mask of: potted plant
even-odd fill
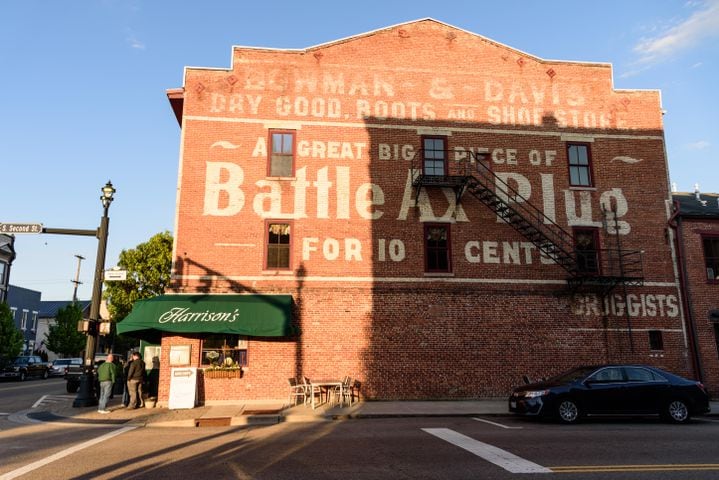
[[[230,357],[226,357],[222,362],[218,363],[219,354],[214,351],[206,353],[206,357],[211,360],[211,365],[203,369],[203,374],[205,378],[242,378],[242,371],[241,366]]]

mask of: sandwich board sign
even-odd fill
[[[197,367],[184,367],[180,368],[176,367],[171,369],[170,389],[168,407],[170,409],[189,409],[194,408],[196,404],[197,388]]]

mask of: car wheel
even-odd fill
[[[673,423],[685,423],[689,421],[691,417],[690,413],[689,408],[685,401],[678,399],[673,399],[666,405],[664,415],[666,419]]]
[[[563,398],[565,399],[560,399],[557,405],[556,412],[558,418],[562,423],[569,424],[577,423],[579,420],[581,415],[581,411],[577,403],[573,400],[568,398]]]

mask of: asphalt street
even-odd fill
[[[425,417],[358,419],[293,423],[246,427],[152,428],[128,424],[122,425],[57,422],[17,424],[4,417],[0,422],[0,480],[20,478],[84,479],[170,478],[345,479],[494,479],[550,477],[565,479],[654,479],[719,480],[719,417],[698,418],[687,425],[670,425],[655,419],[595,419],[572,426],[505,416],[481,417]],[[7,395],[22,396],[26,410],[43,395],[54,395],[37,386],[43,381],[0,384],[0,402],[9,402]],[[49,392],[56,392],[55,380],[45,384]]]

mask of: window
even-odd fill
[[[663,340],[662,331],[658,330],[649,330],[648,334],[649,338],[650,350],[664,350],[663,344]]]
[[[37,321],[38,313],[37,311],[33,311],[32,314],[32,326],[31,331],[35,332],[37,328]]]
[[[275,177],[290,177],[294,175],[294,139],[295,135],[293,131],[276,131],[270,130],[270,143],[271,147],[270,154],[268,175]]]
[[[424,228],[425,249],[426,272],[451,272],[450,232],[448,225],[426,224]]]
[[[710,236],[702,236],[704,254],[707,279],[714,282],[719,282],[719,236],[714,237]]]
[[[291,239],[290,232],[291,228],[290,224],[269,221],[267,224],[267,247],[266,268],[271,269],[290,269],[290,264]]]
[[[594,228],[577,228],[573,230],[574,236],[576,260],[579,272],[585,274],[600,274],[600,267],[598,243],[598,230]]]
[[[603,383],[607,383],[620,382],[624,380],[621,368],[617,367],[608,367],[600,370],[592,376],[589,380],[593,382]]]
[[[446,175],[445,170],[446,146],[446,139],[442,137],[422,137],[423,147],[422,146],[423,155],[423,171],[424,175],[437,176],[442,176]]]
[[[16,316],[17,307],[10,307],[11,313],[11,314],[13,321],[15,320]]]
[[[247,338],[237,335],[226,335],[219,334],[215,335],[209,335],[203,339],[201,353],[201,366],[219,365],[230,366],[236,365],[243,366],[247,366]]]
[[[591,156],[588,144],[573,144],[571,143],[567,145],[567,151],[569,170],[569,182],[570,186],[583,186],[588,187],[592,186]]]
[[[23,308],[21,319],[21,324],[20,328],[23,332],[27,330],[27,324],[28,310],[24,309]]]
[[[661,377],[648,369],[636,367],[626,367],[625,370],[627,377],[627,381],[638,382],[666,382],[666,380]]]

